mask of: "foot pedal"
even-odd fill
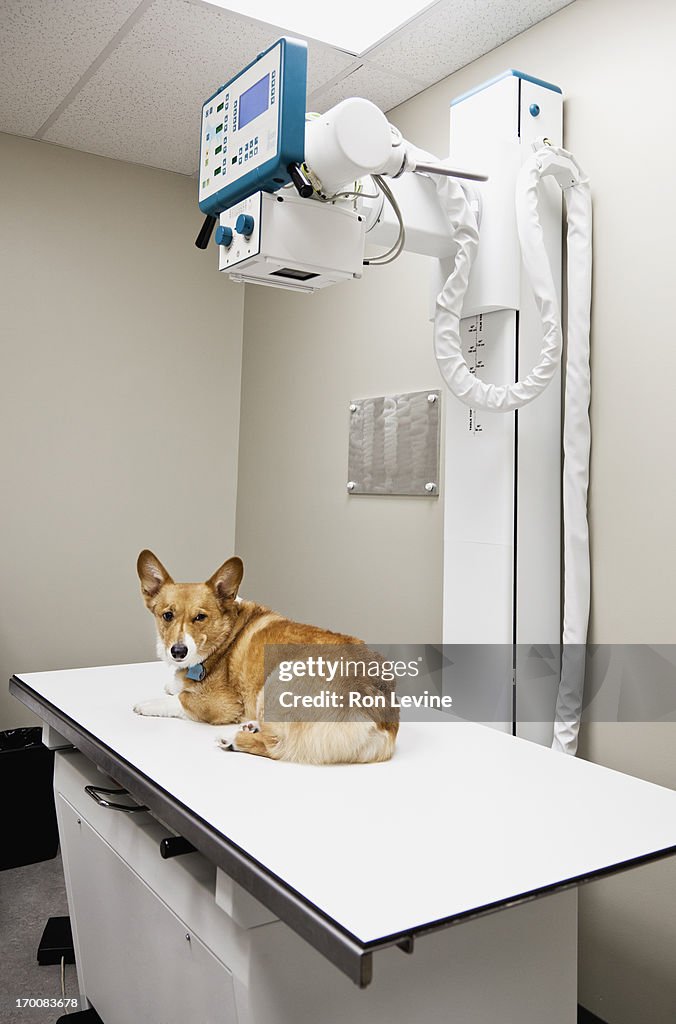
[[[37,954],[37,960],[40,965],[53,965],[60,964],[63,956],[66,964],[75,964],[75,957],[70,920],[68,916],[49,918],[42,935]],[[74,1015],[69,1015],[69,1019]]]

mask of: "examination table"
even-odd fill
[[[215,745],[219,728],[182,720],[139,717],[132,712],[134,703],[162,693],[168,668],[153,663],[28,674],[12,677],[10,691],[43,720],[45,744],[55,749],[55,794],[82,1006],[93,1005],[105,1024],[185,1024],[410,1024],[574,1024],[576,1018],[577,884],[676,853],[676,793],[479,725],[455,722],[403,723],[393,761],[384,764],[313,767],[224,752]],[[195,846],[195,851],[163,859],[160,846],[165,853]],[[130,795],[101,792],[120,786]],[[135,806],[127,812],[106,804]]]

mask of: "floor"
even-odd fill
[[[37,950],[44,927],[50,916],[62,916],[68,913],[61,857],[57,855],[54,859],[25,867],[0,871],[0,948],[2,952],[2,966],[0,970],[0,1021],[4,1024],[52,1024],[67,1011],[54,1006],[40,1007],[17,1007],[17,999],[57,1000],[61,997],[60,966],[40,966],[37,962]],[[67,964],[65,977],[67,998],[78,997],[77,979],[74,966]]]

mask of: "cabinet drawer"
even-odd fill
[[[86,994],[106,1024],[127,1024],[131,1021],[150,1024],[184,1024],[187,1019],[206,1024],[236,1024],[237,1018],[231,972],[223,964],[188,927],[61,796],[59,809],[62,839],[68,850],[68,863],[71,882],[71,912],[76,920],[81,972],[85,980]]]

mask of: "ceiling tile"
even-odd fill
[[[197,165],[199,113],[203,100],[282,34],[284,30],[207,4],[200,0],[13,0],[3,0],[3,57],[0,70],[0,129],[31,136],[57,108],[58,117],[47,125],[45,140],[111,157],[157,166],[191,175]],[[349,95],[364,95],[386,111],[567,4],[572,0],[480,0],[444,0],[357,61],[349,53],[309,40],[308,106],[322,111]],[[84,74],[80,90],[61,113],[58,108]],[[124,24],[126,35],[99,66],[115,36]]]
[[[200,112],[203,101],[263,49],[279,38],[279,29],[187,0],[156,0],[44,135],[45,140],[106,156],[157,166],[184,173],[194,173],[198,160]],[[309,43],[309,87],[314,88],[330,80],[353,62],[353,58],[316,43]]]
[[[355,64],[354,56],[328,46],[322,43],[312,41],[308,41],[308,72],[307,91],[309,95],[340,75],[344,75],[347,70]]]
[[[20,0],[3,0],[0,11],[2,34],[0,69],[0,131],[33,136],[139,4],[139,0]]]
[[[570,4],[574,0],[525,0],[517,4],[512,0],[481,0],[480,5],[474,0],[445,0],[375,47],[365,55],[370,63],[390,72],[408,74],[428,85],[433,84],[509,39]]]
[[[353,96],[363,97],[370,100],[385,112],[424,89],[424,83],[398,75],[388,73],[366,62],[362,61],[354,71],[339,81],[316,91],[308,97],[308,107],[323,113],[343,99]]]

